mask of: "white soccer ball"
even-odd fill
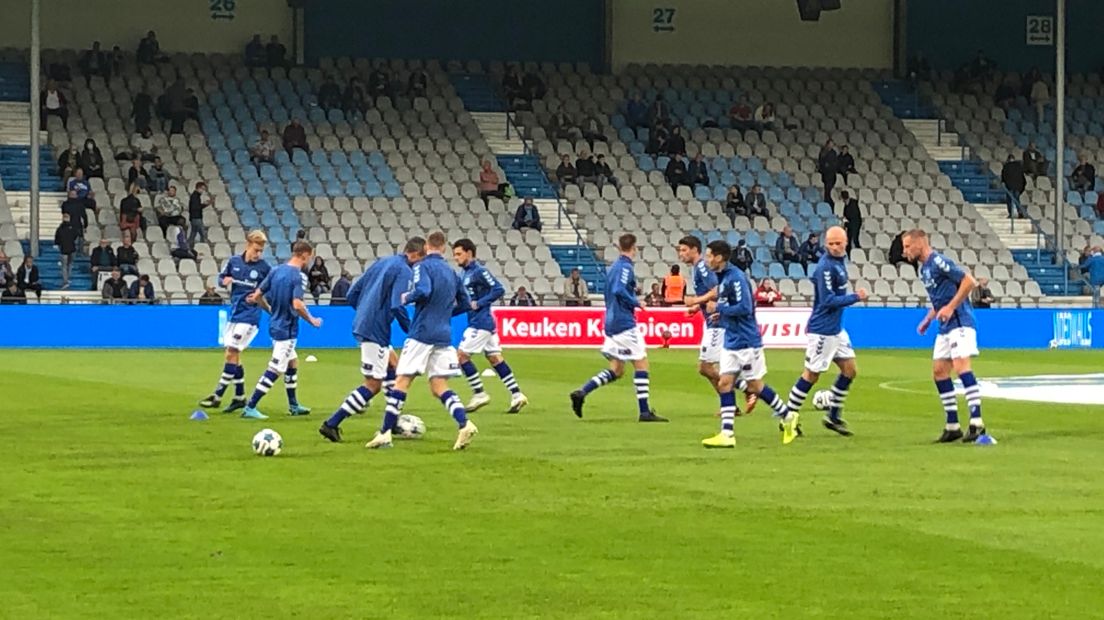
[[[422,437],[426,431],[426,427],[422,419],[416,416],[408,414],[401,414],[396,425],[395,430],[398,437],[408,439],[417,439]]]
[[[813,397],[813,404],[816,409],[821,410],[828,410],[832,405],[832,393],[827,390],[820,390],[815,393]]]
[[[254,435],[252,442],[253,451],[260,456],[276,456],[281,452],[283,445],[283,441],[281,435],[272,429],[263,429]]]

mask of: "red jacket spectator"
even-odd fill
[[[783,297],[774,285],[773,281],[768,278],[763,280],[760,284],[755,293],[756,307],[773,307],[776,302],[783,300]]]

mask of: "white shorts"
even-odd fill
[[[937,334],[933,354],[933,360],[945,360],[969,358],[979,355],[976,332],[974,328],[966,327],[959,327],[945,334]]]
[[[296,343],[295,339],[290,340],[276,341],[273,342],[273,355],[269,367],[281,373],[286,371],[291,361],[297,359],[297,353],[295,349]]]
[[[807,334],[808,342],[805,354],[805,368],[812,372],[821,373],[827,371],[835,360],[855,359],[855,354],[849,336],[845,330],[841,330],[838,334],[832,336],[809,333]]]
[[[748,381],[761,379],[768,373],[762,347],[734,350],[723,349],[721,356],[719,373],[724,374],[730,374]]]
[[[712,364],[719,363],[723,349],[724,333],[724,328],[706,328],[704,331],[699,354],[699,361]]]
[[[392,350],[390,346],[382,346],[376,343],[368,342],[364,342],[360,344],[362,370],[363,377],[381,380],[386,378],[390,355]]]
[[[450,346],[437,346],[424,343],[411,339],[407,339],[400,356],[397,368],[397,374],[403,376],[412,376],[424,374],[431,378],[438,377],[454,377],[461,374],[456,349]]]
[[[637,330],[633,328],[613,335],[606,335],[601,351],[605,357],[622,361],[634,361],[646,359],[646,347],[642,337]]]
[[[467,327],[463,333],[462,339],[459,345],[458,350],[468,355],[481,354],[487,355],[500,353],[502,349],[496,332]]]
[[[247,349],[258,332],[258,326],[245,323],[238,323],[232,322],[227,324],[223,335],[223,339],[225,347],[239,352],[243,352]]]

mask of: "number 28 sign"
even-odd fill
[[[1026,44],[1030,46],[1052,46],[1054,43],[1054,18],[1051,16],[1028,15],[1026,19]]]

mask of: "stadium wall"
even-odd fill
[[[255,34],[261,34],[266,41],[274,33],[289,47],[292,33],[292,13],[285,0],[43,0],[41,8],[41,44],[43,48],[87,48],[97,39],[109,50],[115,45],[133,52],[148,30],[155,30],[164,52],[243,53],[246,42]],[[28,48],[30,44],[30,2],[26,0],[3,0],[0,4],[0,46]]]
[[[612,4],[612,63],[616,68],[631,63],[646,63],[883,68],[893,67],[893,2],[889,0],[846,0],[840,10],[822,13],[819,22],[801,22],[796,5],[792,0],[666,0],[648,3],[631,0],[609,0]]]
[[[0,330],[0,348],[218,348],[226,317],[226,307],[170,305],[140,306],[72,305],[0,306],[0,324],[17,328]],[[1093,338],[1092,323],[1104,321],[1103,310],[996,309],[978,312],[978,342],[982,349],[1104,348],[1104,338]],[[504,346],[595,347],[602,342],[603,308],[495,308],[500,334]],[[856,348],[904,348],[930,349],[935,335],[919,336],[914,329],[927,311],[923,308],[857,308],[847,311],[844,323]],[[650,309],[639,317],[646,342],[653,347],[662,344],[666,333],[669,346],[697,347],[701,339],[701,316],[686,317],[683,309]],[[311,311],[325,320],[321,330],[302,326],[299,339],[301,349],[352,347],[354,343],[349,329],[353,311],[348,307],[317,306]],[[805,347],[803,330],[809,311],[805,309],[760,309],[757,314],[767,348]],[[453,340],[458,343],[467,319],[459,316],[452,323]],[[263,348],[271,345],[264,325],[254,345]],[[393,344],[401,347],[403,335],[396,327]]]

